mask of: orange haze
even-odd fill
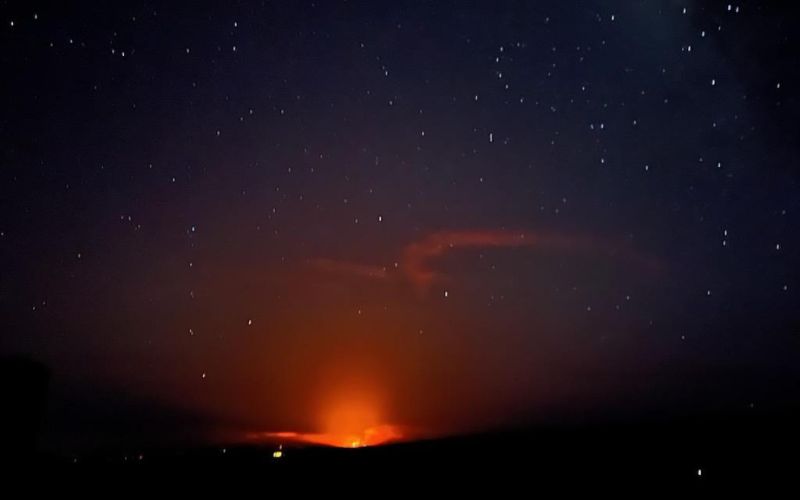
[[[325,431],[316,433],[290,432],[274,432],[254,433],[250,435],[251,440],[285,441],[339,447],[353,448],[379,445],[402,440],[409,437],[402,432],[399,426],[381,423],[380,415],[375,406],[364,400],[354,400],[342,402],[329,408],[324,414],[320,427]]]

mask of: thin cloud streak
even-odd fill
[[[624,259],[646,271],[654,273],[660,269],[661,265],[657,258],[635,251],[629,244],[585,236],[542,233],[520,230],[490,229],[476,229],[472,230],[445,230],[432,233],[422,239],[405,245],[400,252],[399,274],[390,274],[385,267],[321,258],[310,261],[313,267],[322,271],[347,276],[380,280],[395,278],[404,280],[412,285],[419,291],[424,293],[436,282],[446,279],[444,273],[432,269],[435,261],[446,257],[449,252],[462,249],[497,248],[518,248],[523,247],[541,250],[548,253],[561,252],[578,256],[603,255],[611,259]]]
[[[383,267],[366,264],[356,263],[325,258],[318,258],[309,260],[309,264],[314,268],[328,273],[363,278],[381,280],[387,278],[387,269]]]

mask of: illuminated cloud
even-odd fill
[[[435,282],[447,278],[444,274],[434,269],[435,261],[443,258],[452,251],[461,249],[506,248],[526,247],[549,253],[557,252],[579,256],[603,255],[609,258],[619,258],[624,259],[641,268],[650,271],[657,271],[660,265],[655,258],[638,252],[628,244],[584,236],[537,233],[522,230],[488,229],[476,230],[445,230],[432,233],[420,240],[405,245],[400,252],[400,273],[398,277],[412,284],[418,291],[425,292]],[[316,268],[328,272],[363,278],[378,279],[385,279],[395,276],[387,273],[387,267],[382,267],[328,259],[316,259],[311,262]]]
[[[376,266],[365,264],[355,263],[323,258],[317,258],[310,261],[310,265],[315,268],[328,273],[372,279],[383,279],[387,277],[387,271],[385,267]]]
[[[472,248],[534,246],[537,240],[532,234],[520,231],[492,230],[468,230],[464,231],[440,231],[432,234],[420,241],[409,244],[403,249],[402,255],[403,269],[407,278],[419,289],[426,290],[440,275],[430,268],[431,261],[437,258],[441,258],[447,253],[455,249]]]

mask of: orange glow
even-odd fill
[[[321,432],[314,433],[292,432],[277,432],[253,433],[249,437],[254,440],[282,440],[299,443],[313,444],[346,448],[358,448],[379,445],[397,441],[407,438],[398,426],[380,423],[380,415],[373,399],[362,397],[360,398],[351,397],[342,403],[333,405],[323,413],[320,423]]]
[[[256,433],[249,435],[252,440],[272,440],[279,439],[291,442],[346,448],[358,448],[385,444],[402,440],[404,436],[398,427],[390,425],[381,425],[370,427],[356,433],[337,433],[333,432],[321,433],[279,432]]]

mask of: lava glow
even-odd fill
[[[280,432],[254,433],[250,437],[255,440],[277,440],[300,443],[347,448],[356,448],[380,445],[403,440],[404,436],[398,427],[390,425],[381,425],[367,428],[359,432],[339,433],[334,432],[320,433]]]
[[[250,438],[254,440],[277,440],[345,448],[356,448],[379,445],[402,440],[410,437],[397,426],[381,423],[381,417],[373,400],[352,398],[343,403],[329,406],[322,414],[319,427],[321,432],[306,433],[302,432],[266,432],[250,434]]]

